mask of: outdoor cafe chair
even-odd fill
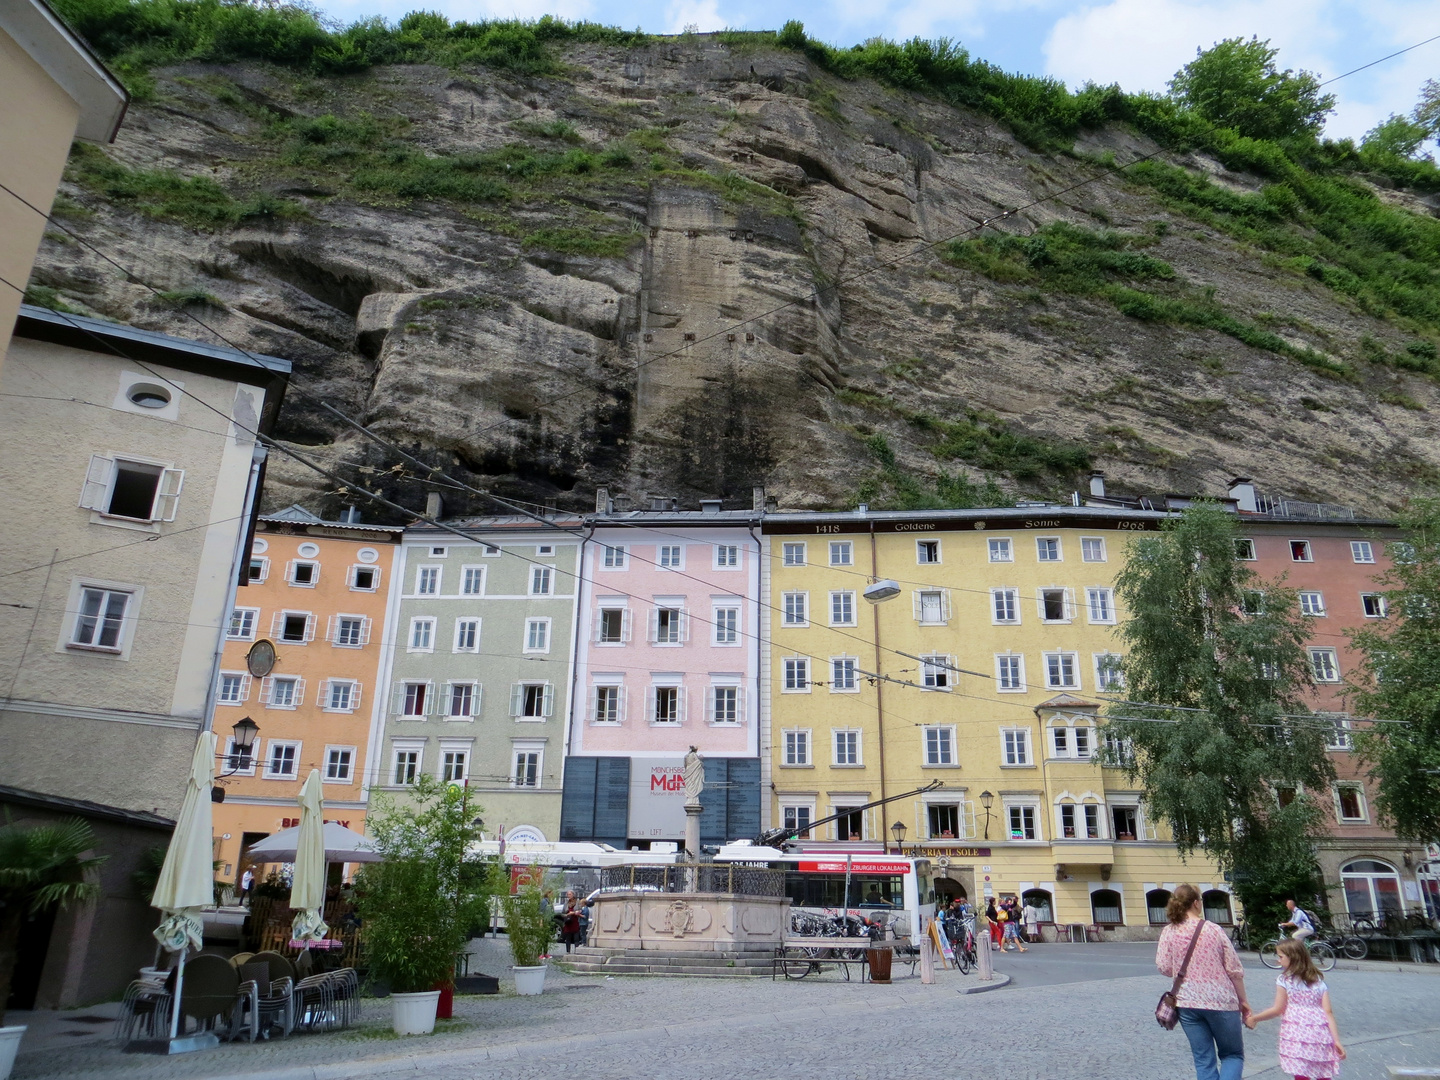
[[[113,1038],[119,1042],[128,1042],[140,1037],[157,1038],[168,1031],[174,976],[173,971],[168,979],[141,978],[131,983],[125,991],[117,1017]]]

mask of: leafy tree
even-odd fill
[[[1277,139],[1300,136],[1313,138],[1320,132],[1325,116],[1334,109],[1334,95],[1320,93],[1319,80],[1308,71],[1277,70],[1274,59],[1279,50],[1253,36],[1248,42],[1240,37],[1223,40],[1204,52],[1197,49],[1197,58],[1176,73],[1169,85],[1173,96],[1218,127],[1233,128],[1241,135],[1259,139]]]
[[[1282,809],[1277,798],[1278,789],[1324,790],[1333,775],[1322,724],[1304,719],[1303,693],[1312,683],[1305,647],[1309,619],[1300,614],[1294,591],[1260,580],[1236,556],[1237,521],[1212,504],[1197,505],[1135,542],[1117,581],[1117,595],[1130,616],[1119,631],[1128,651],[1121,664],[1128,701],[1107,707],[1106,733],[1128,749],[1119,762],[1140,785],[1150,814],[1169,825],[1182,856],[1200,849],[1235,874],[1236,887],[1248,909],[1264,910],[1281,894],[1314,879],[1312,840],[1321,816],[1301,798]],[[1284,873],[1275,863],[1277,851],[1287,853]]]
[[[356,877],[358,907],[364,922],[367,953],[376,974],[388,980],[394,993],[425,992],[450,979],[459,955],[488,904],[487,876],[466,853],[475,831],[471,823],[480,808],[468,803],[463,790],[423,775],[411,789],[404,804],[379,795],[366,823],[385,860],[364,866]]]
[[[99,885],[89,878],[105,857],[89,855],[97,842],[88,823],[78,818],[52,824],[18,825],[8,822],[0,831],[0,1025],[4,1020],[5,1003],[9,998],[19,939],[27,916],[40,914],[54,907],[90,900],[99,894]]]
[[[1404,158],[1414,157],[1433,132],[1427,127],[1407,117],[1392,114],[1388,119],[1366,133],[1361,144],[1362,156],[1373,153],[1393,155]]]
[[[1359,670],[1353,677],[1350,699],[1355,713],[1382,721],[1356,732],[1356,748],[1379,785],[1375,802],[1380,817],[1403,837],[1424,843],[1440,838],[1440,497],[1417,498],[1396,518],[1408,533],[1408,546],[1391,545],[1393,566],[1375,579],[1386,588],[1387,619],[1351,633],[1351,642],[1364,656]]]

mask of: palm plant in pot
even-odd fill
[[[27,919],[56,907],[91,899],[99,894],[99,885],[88,879],[104,858],[87,854],[97,843],[89,824],[78,818],[56,823],[16,825],[8,821],[0,830],[0,1080],[9,1077],[24,1026],[4,1026],[4,1006],[9,997],[17,956],[17,947]]]
[[[441,987],[449,984],[479,910],[488,904],[483,875],[466,871],[466,849],[474,835],[471,822],[479,808],[468,804],[465,791],[423,776],[411,789],[403,804],[379,794],[367,822],[383,861],[366,865],[357,876],[356,893],[371,974],[390,985],[393,1007],[392,1026],[397,1034],[428,1034],[433,1031]]]
[[[542,994],[546,968],[544,960],[554,939],[554,913],[551,903],[542,890],[543,871],[535,866],[518,876],[523,883],[518,888],[511,885],[506,867],[497,864],[496,873],[502,884],[496,891],[500,893],[507,934],[514,963],[512,970],[515,978],[517,993],[524,995]]]

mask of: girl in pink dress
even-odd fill
[[[1277,995],[1271,1008],[1250,1016],[1246,1022],[1252,1031],[1259,1022],[1282,1016],[1278,1050],[1281,1067],[1298,1080],[1331,1080],[1339,1076],[1339,1064],[1346,1056],[1332,1009],[1328,989],[1303,942],[1291,939],[1278,944],[1277,955],[1283,973],[1277,978]]]

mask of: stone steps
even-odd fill
[[[575,974],[609,974],[720,977],[756,977],[770,975],[772,968],[772,958],[769,952],[724,953],[713,951],[687,950],[667,951],[631,949],[597,949],[582,947],[565,957],[566,966]]]

